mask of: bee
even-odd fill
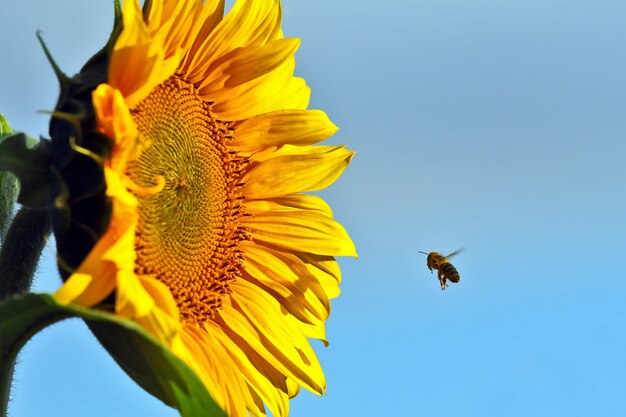
[[[443,291],[448,286],[447,281],[458,283],[460,280],[460,275],[457,270],[448,260],[452,258],[462,251],[462,248],[450,254],[446,256],[444,256],[437,252],[432,252],[428,253],[420,251],[417,252],[427,255],[427,265],[431,272],[437,270],[441,288]]]

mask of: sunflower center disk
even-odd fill
[[[229,293],[229,283],[241,274],[241,252],[237,243],[246,237],[244,232],[237,228],[237,220],[241,213],[241,189],[240,178],[246,161],[228,152],[226,142],[230,139],[228,126],[212,116],[210,106],[199,98],[193,87],[174,75],[155,89],[132,112],[145,147],[138,160],[129,165],[128,175],[137,186],[149,190],[164,179],[164,187],[157,192],[138,193],[139,207],[139,219],[135,242],[137,256],[135,270],[140,275],[152,275],[169,287],[179,308],[182,322],[193,324],[201,323],[213,318],[216,309],[221,306],[222,297]]]

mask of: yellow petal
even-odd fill
[[[246,203],[246,208],[250,213],[254,214],[272,211],[297,210],[306,210],[317,211],[332,219],[332,212],[328,204],[321,198],[317,196],[302,194],[291,194],[278,197],[260,200],[251,200]]]
[[[341,272],[337,262],[332,256],[324,256],[307,253],[300,253],[299,256],[311,274],[313,274],[321,284],[330,299],[337,297],[340,293],[339,285],[341,282]]]
[[[117,173],[122,174],[126,168],[127,161],[136,157],[138,150],[137,141],[138,131],[122,94],[120,91],[107,84],[100,84],[92,94],[92,100],[99,130],[107,136],[115,141],[115,145],[112,151],[111,157],[107,163]]]
[[[341,146],[330,147],[322,146],[306,147],[294,147],[284,151],[276,153],[252,168],[244,177],[246,185],[246,194],[249,199],[267,198],[300,192],[320,190],[331,184],[339,177],[350,162],[354,153]]]
[[[214,103],[212,109],[214,113],[224,120],[243,120],[256,115],[283,109],[283,103],[278,100],[282,91],[288,89],[292,81],[295,68],[295,58],[291,55],[270,72],[259,77],[245,84],[223,89],[217,92],[206,94],[203,88],[198,89],[198,94],[204,99]]]
[[[196,48],[194,56],[190,58],[187,67],[187,75],[189,80],[195,83],[203,81],[207,73],[207,69],[211,70],[219,58],[238,48],[254,45],[259,46],[272,39],[280,25],[282,14],[279,1],[275,0],[238,0],[224,19],[218,24],[201,45]]]
[[[314,323],[305,323],[300,321],[296,324],[301,330],[304,335],[308,338],[313,338],[321,341],[326,347],[330,345],[326,338],[326,334],[325,325],[323,321],[318,321]]]
[[[169,288],[164,284],[153,277],[147,276],[141,276],[140,279],[142,285],[158,306],[162,310],[170,316],[178,318],[178,308]]]
[[[301,251],[322,255],[339,256],[357,256],[354,244],[341,224],[327,217],[316,212],[302,210],[298,212],[276,212],[265,214],[258,214],[241,222],[250,229],[253,240],[258,241],[288,249],[297,248]]]
[[[220,312],[220,317],[224,320],[224,324],[234,333],[241,336],[250,346],[273,366],[288,377],[293,379],[313,392],[321,394],[325,391],[325,380],[319,363],[316,356],[302,332],[294,323],[286,319],[278,302],[254,286],[244,281],[238,281],[233,285],[232,308],[225,306]]]
[[[149,76],[153,65],[160,58],[156,54],[151,56],[150,39],[148,29],[144,21],[140,7],[136,0],[129,0],[124,2],[123,9],[123,29],[115,44],[109,65],[109,73],[108,80],[111,85],[121,91],[127,97],[137,90]],[[134,68],[129,72],[127,68]]]
[[[288,398],[280,381],[276,381],[278,372],[266,362],[266,360],[250,350],[244,351],[244,346],[248,344],[242,340],[243,346],[237,343],[238,342],[225,333],[223,328],[210,321],[207,325],[207,331],[224,349],[246,381],[267,405],[271,413],[277,417],[282,416],[286,417],[289,412],[289,405]],[[259,413],[262,408],[258,405],[254,405],[251,409],[256,409]]]
[[[301,258],[307,265],[318,269],[334,279],[339,283],[341,283],[342,277],[340,268],[336,261],[333,257],[329,256],[324,256],[307,253],[305,254],[301,254]]]
[[[244,267],[252,278],[248,278],[249,281],[256,280],[263,286],[286,301],[288,310],[302,321],[309,323],[327,319],[330,311],[330,301],[321,285],[298,258],[286,253],[281,253],[258,245],[253,242],[247,242],[243,245],[245,252]]]
[[[303,78],[297,77],[292,77],[287,88],[279,92],[276,96],[271,109],[286,109],[303,110],[307,109],[310,99],[311,90]]]
[[[106,276],[99,276],[95,277],[89,274],[77,272],[72,274],[62,287],[57,290],[53,296],[60,304],[72,304],[80,306],[89,307],[95,305],[103,300],[112,292],[115,287],[115,279],[110,279],[110,275]]]
[[[204,368],[200,374],[211,395],[223,408],[227,415],[234,417],[248,417],[246,405],[252,401],[249,391],[241,375],[237,370],[227,354],[222,349],[218,349],[211,336],[205,330],[192,326],[186,326],[181,334],[181,338],[187,347],[192,351],[197,363]]]
[[[153,41],[161,45],[166,59],[178,55],[180,49],[186,49],[187,46],[185,41],[193,27],[194,22],[194,18],[199,10],[202,6],[201,2],[186,0],[188,1],[166,0],[164,1],[155,1],[151,2],[147,20],[148,30]]]
[[[201,83],[197,84],[198,88],[206,98],[215,98],[210,101],[220,101],[220,94],[231,94],[231,89],[241,86],[265,75],[276,69],[295,53],[300,43],[299,39],[283,39],[270,42],[260,47],[252,46],[234,51],[233,56],[226,60],[218,67],[211,71]]]
[[[293,398],[294,397],[299,393],[300,389],[300,385],[296,382],[290,379],[287,379],[288,391],[289,398]]]
[[[121,316],[135,319],[139,317],[143,317],[149,314],[155,306],[154,300],[142,285],[138,277],[134,274],[127,271],[118,271],[118,282],[116,294],[116,313]]]
[[[196,9],[196,16],[193,18],[194,24],[193,28],[189,31],[187,40],[184,42],[188,46],[188,50],[180,68],[183,73],[191,75],[190,68],[191,63],[198,54],[199,50],[207,39],[209,35],[221,21],[224,13],[224,0],[214,0],[207,2],[199,8]],[[197,68],[198,73],[202,71],[202,68]],[[196,0],[200,3],[204,0]]]
[[[329,119],[323,111],[317,110],[280,110],[256,116],[242,122],[236,129],[231,146],[239,150],[247,151],[276,146],[277,147],[288,144],[299,146],[310,145],[324,140],[334,134],[338,129]]]
[[[114,46],[109,65],[108,83],[120,90],[126,99],[127,106],[132,109],[149,94],[152,89],[174,73],[184,53],[182,49],[175,52],[172,56],[166,57],[163,45],[153,39],[143,18],[142,12],[137,0],[129,0],[124,2],[123,11],[123,22],[124,28],[120,34]]]

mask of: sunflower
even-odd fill
[[[325,392],[325,378],[308,338],[325,340],[324,323],[330,312],[330,299],[338,295],[341,276],[334,256],[356,256],[354,244],[322,198],[304,192],[319,190],[337,180],[354,154],[342,146],[313,146],[338,130],[322,110],[307,110],[310,91],[303,79],[293,76],[299,39],[284,38],[281,28],[281,8],[278,0],[239,0],[224,17],[224,0],[147,1],[142,8],[136,0],[125,0],[123,5],[120,30],[108,53],[90,62],[92,74],[105,69],[85,106],[95,114],[90,146],[70,136],[64,146],[97,162],[103,185],[101,198],[92,193],[78,200],[101,208],[85,213],[76,202],[68,216],[83,216],[86,222],[104,225],[93,244],[81,249],[85,254],[76,259],[75,243],[68,242],[70,234],[56,233],[61,267],[72,268],[55,296],[60,302],[90,307],[110,303],[115,314],[137,322],[195,370],[216,401],[232,416],[266,415],[266,407],[275,417],[289,415],[289,400],[303,387],[319,395]],[[65,202],[74,192],[69,185]]]

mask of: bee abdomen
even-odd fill
[[[454,266],[448,262],[444,262],[444,263],[440,265],[440,271],[442,272],[446,279],[454,283],[458,283],[460,280],[460,276],[458,272]]]

